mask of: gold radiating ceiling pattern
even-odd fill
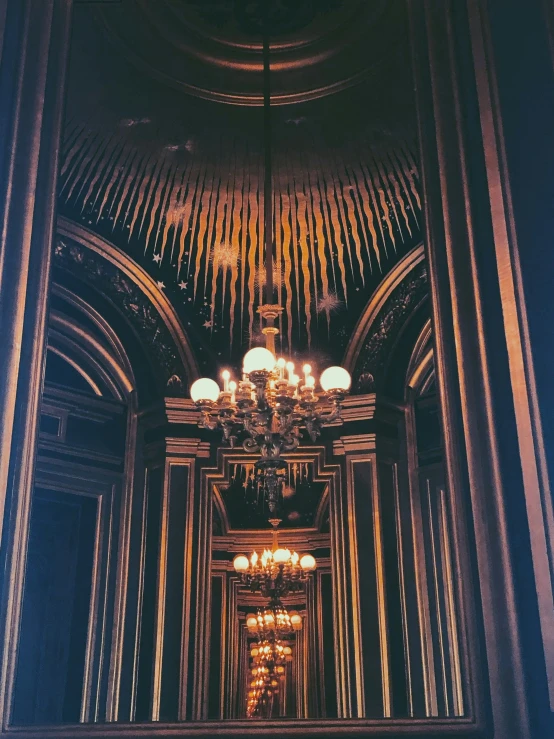
[[[149,128],[150,119],[125,119],[108,134],[92,125],[75,124],[67,128],[61,170],[61,204],[90,228],[100,232],[149,268],[162,290],[172,290],[187,308],[193,308],[206,331],[223,330],[233,344],[244,344],[257,338],[256,308],[262,300],[263,276],[263,164],[259,151],[244,138],[216,137],[208,144],[192,137],[182,142],[146,147],[128,135],[132,129]],[[355,141],[337,148],[316,146],[306,131],[302,146],[279,147],[274,158],[275,280],[279,301],[285,309],[282,324],[283,351],[292,348],[294,330],[309,347],[315,331],[331,334],[334,315],[347,306],[354,293],[374,284],[377,276],[389,270],[391,261],[419,235],[420,205],[414,142],[384,135],[357,134]],[[286,121],[295,132],[305,124],[304,119]]]

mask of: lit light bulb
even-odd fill
[[[200,378],[193,383],[190,389],[190,395],[192,400],[196,403],[203,401],[215,402],[219,399],[220,389],[215,381],[209,378]]]
[[[283,548],[278,548],[273,554],[273,561],[277,564],[283,564],[289,560],[290,556],[290,550]]]
[[[256,615],[252,613],[248,613],[246,618],[246,622],[247,628],[251,630],[256,629],[258,625],[258,621]]]
[[[311,571],[316,569],[316,561],[314,557],[309,554],[304,554],[300,559],[300,564],[301,568],[305,571]]]
[[[290,615],[290,619],[292,626],[295,631],[300,630],[302,627],[302,619],[300,615],[295,611],[291,611],[289,615]]]
[[[246,572],[249,567],[249,562],[248,558],[244,555],[238,554],[233,560],[233,564],[235,571],[240,572]]]
[[[234,403],[236,399],[235,394],[237,387],[237,383],[234,381],[230,381],[228,385],[229,390],[231,393],[231,402]]]
[[[272,352],[265,348],[261,347],[255,347],[246,353],[243,360],[243,369],[246,374],[249,374],[253,372],[264,371],[271,372],[274,368],[276,363],[276,359]]]
[[[304,364],[302,369],[305,376],[311,375],[310,374],[312,370],[311,365],[306,363],[307,364]]]
[[[292,382],[292,378],[294,374],[294,363],[290,361],[286,363],[286,367],[288,374],[288,380],[290,384]]]
[[[224,382],[224,392],[228,392],[229,390],[229,385],[230,375],[231,377],[229,370],[223,370],[221,374],[222,378]]]
[[[291,561],[293,565],[296,565],[299,561],[299,556],[297,552],[295,551],[294,551],[291,556]]]
[[[351,387],[351,376],[345,369],[339,366],[333,366],[326,369],[320,376],[320,382],[322,389],[326,392],[333,390],[346,391]]]
[[[306,386],[308,386],[310,388],[314,388],[315,386],[315,379],[312,375],[308,375],[305,380]]]

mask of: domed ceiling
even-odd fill
[[[261,46],[252,2],[237,0],[124,0],[97,8],[77,5],[60,192],[60,212],[119,246],[150,273],[175,306],[188,333],[201,370],[208,373],[225,364],[237,365],[246,347],[260,339],[257,309],[263,298],[263,136],[261,102]],[[421,216],[410,71],[403,2],[276,0],[272,7],[273,170],[275,250],[274,277],[283,311],[280,338],[283,350],[300,358],[307,354],[318,363],[340,362],[357,321],[373,290],[399,258],[421,240]]]

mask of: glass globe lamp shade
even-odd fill
[[[215,403],[218,399],[220,394],[220,389],[217,383],[213,380],[209,378],[200,378],[193,383],[190,389],[190,396],[195,403],[202,401],[210,401]]]
[[[294,630],[300,630],[302,627],[302,619],[300,615],[295,611],[291,611],[290,614],[290,619]]]
[[[282,564],[288,561],[290,557],[290,553],[287,549],[279,548],[273,554],[273,561],[277,564]]]
[[[347,370],[339,366],[332,366],[323,371],[320,377],[320,384],[323,390],[327,392],[334,390],[348,391],[351,385],[351,377]]]
[[[249,567],[249,562],[248,558],[244,555],[237,555],[233,560],[233,564],[235,571],[240,572],[246,572]]]
[[[247,614],[246,621],[247,628],[252,630],[257,628],[258,623],[257,618],[255,614],[249,613],[251,614]]]
[[[283,650],[283,651],[285,655],[289,655],[292,654],[292,650],[290,646],[285,646]]]
[[[244,373],[249,374],[253,372],[262,371],[272,372],[276,364],[276,359],[272,352],[265,348],[261,347],[255,347],[246,353],[243,360],[243,367]]]
[[[316,561],[313,556],[309,554],[304,554],[300,559],[300,565],[303,570],[308,572],[316,569]]]

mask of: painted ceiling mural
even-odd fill
[[[91,63],[88,49],[97,48],[100,30],[82,22],[71,88],[61,167],[60,211],[119,246],[150,273],[175,306],[190,337],[201,369],[206,371],[229,362],[236,364],[247,346],[261,341],[257,308],[263,300],[263,148],[261,110],[200,100],[172,91],[147,78],[118,55],[118,51],[106,39],[102,59]],[[273,167],[275,256],[274,277],[278,299],[284,310],[280,325],[282,350],[299,357],[308,353],[318,364],[340,361],[357,320],[374,289],[398,258],[420,241],[421,207],[409,88],[374,81],[310,103],[275,107],[273,115],[274,163]]]

